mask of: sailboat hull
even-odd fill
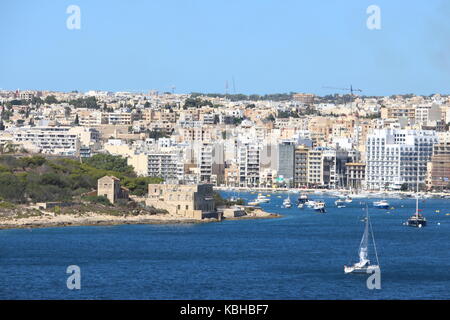
[[[361,267],[355,266],[344,266],[344,273],[346,274],[353,273],[357,274],[358,273],[362,274],[366,274],[375,270],[379,269],[379,266],[375,265],[370,265],[368,266]]]
[[[407,225],[411,227],[416,227],[418,228],[425,227],[427,224],[426,220],[423,220],[419,221],[414,219],[410,219],[407,221]]]

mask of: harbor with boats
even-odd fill
[[[220,223],[94,226],[55,228],[0,230],[0,245],[2,252],[0,267],[5,275],[0,297],[11,296],[12,288],[39,288],[39,290],[15,290],[13,298],[93,299],[99,296],[111,299],[201,299],[206,293],[210,299],[346,299],[450,299],[450,282],[446,266],[450,265],[450,208],[448,199],[404,197],[392,197],[382,194],[368,198],[351,197],[351,201],[343,194],[316,193],[302,191],[292,192],[256,192],[220,191],[221,196],[226,199],[244,199],[245,205],[259,198],[262,202],[252,208],[281,216],[275,219],[235,220],[227,219]],[[74,260],[87,265],[85,272],[94,273],[110,270],[108,281],[95,277],[76,295],[69,290],[61,291],[50,281],[60,273],[60,265],[71,264]],[[378,267],[381,271],[381,290],[368,290],[366,286],[367,275],[357,273]],[[403,224],[416,213],[417,202],[420,214],[426,218],[426,228],[411,228]],[[44,260],[34,253],[43,247],[52,248]],[[375,208],[373,203],[384,199],[390,204],[388,209]],[[325,213],[314,210],[314,204],[324,203]],[[210,244],[213,237],[220,237],[220,246]],[[336,200],[343,200],[345,207],[337,207]],[[144,291],[139,284],[150,284]],[[29,273],[29,266],[33,266],[33,273]],[[285,206],[289,199],[291,207]],[[414,242],[414,250],[409,250]]]

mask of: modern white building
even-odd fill
[[[153,153],[133,155],[128,158],[128,165],[133,166],[134,170],[139,176],[160,177],[166,181],[183,180],[183,163],[180,159],[180,155],[175,152],[153,152]]]
[[[427,162],[430,161],[434,144],[438,142],[438,138],[435,131],[415,130],[379,129],[367,136],[366,153],[367,157],[366,174],[366,181],[367,189],[372,190],[382,190],[387,189],[396,190],[400,189],[403,184],[407,184],[410,190],[415,190],[418,178],[420,183],[424,183],[426,178]]]
[[[260,180],[260,158],[261,146],[256,143],[244,143],[238,147],[239,178],[239,186],[244,187],[258,187]]]
[[[30,144],[38,148],[43,153],[61,155],[77,155],[79,152],[80,146],[90,146],[99,139],[99,132],[93,129],[82,127],[22,127],[13,129],[13,142],[20,144]]]

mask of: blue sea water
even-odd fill
[[[369,290],[366,285],[367,275],[345,275],[342,265],[357,261],[357,252],[364,226],[361,220],[365,212],[359,198],[346,208],[338,209],[333,206],[334,198],[325,198],[328,209],[327,214],[318,214],[310,209],[285,209],[280,207],[286,194],[273,194],[270,203],[261,205],[265,210],[283,214],[282,218],[261,220],[227,221],[216,223],[185,225],[134,225],[103,227],[73,227],[24,230],[0,230],[0,299],[450,299],[450,214],[450,201],[430,199],[420,203],[429,222],[427,228],[417,229],[401,225],[414,211],[415,203],[413,199],[390,199],[393,210],[371,209],[372,198],[369,207],[381,268],[381,290]],[[81,269],[81,290],[69,290],[66,285],[68,265],[78,265]],[[246,199],[257,197],[248,193],[240,193]]]

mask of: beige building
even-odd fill
[[[120,186],[120,179],[113,176],[105,176],[99,179],[98,178],[98,183],[97,196],[103,196],[107,197],[109,201],[113,204],[119,199],[128,199],[128,189]]]
[[[303,145],[301,145],[296,147],[294,155],[294,186],[297,188],[307,186],[308,180],[308,160],[309,148]]]
[[[322,149],[313,149],[308,151],[307,160],[307,182],[308,186],[318,186],[324,184],[323,175],[323,153]]]
[[[428,189],[444,189],[444,188],[448,189],[450,185],[450,138],[448,138],[433,146],[433,154],[431,158],[431,162],[428,162],[427,167],[427,177],[426,181]]]
[[[348,187],[355,190],[361,190],[363,181],[365,180],[365,169],[366,165],[363,163],[346,163],[346,167],[347,183]]]
[[[315,95],[313,94],[302,93],[298,93],[293,95],[293,99],[298,102],[304,104],[312,104],[314,103]]]
[[[148,189],[148,196],[146,200],[146,205],[159,209],[167,210],[171,214],[199,220],[204,218],[217,217],[213,195],[213,188],[211,184],[192,185],[158,184],[149,184]]]

